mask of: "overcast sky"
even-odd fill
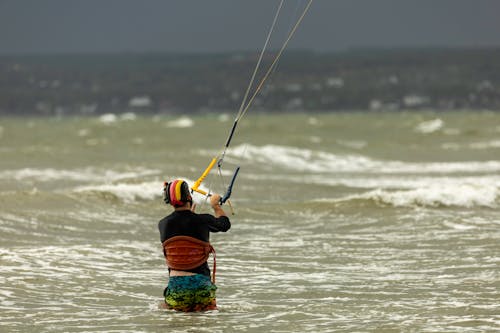
[[[127,52],[169,51],[182,52],[212,52],[238,50],[258,50],[262,45],[280,0],[60,0],[0,0],[0,54],[24,53]],[[291,43],[289,48],[304,48],[322,51],[333,51],[361,47],[463,47],[500,46],[500,0],[314,0],[309,12]],[[308,0],[286,0],[276,35],[272,43],[273,48],[278,48],[288,30]]]

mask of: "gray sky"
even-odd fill
[[[0,54],[24,53],[125,52],[171,51],[182,52],[210,52],[240,50],[258,50],[262,45],[280,0],[41,0],[0,0]],[[426,47],[431,46],[462,47],[500,46],[500,0],[315,0],[301,27],[290,44],[290,48],[305,48],[324,51],[361,47]],[[278,48],[288,30],[307,2],[306,0],[287,0],[271,47]]]

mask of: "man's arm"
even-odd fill
[[[231,223],[229,219],[219,203],[220,199],[220,195],[215,194],[211,196],[211,201],[210,203],[214,211],[214,216],[210,219],[209,226],[209,230],[212,232],[225,232],[230,229]]]
[[[222,208],[219,202],[220,202],[221,196],[217,194],[213,194],[211,197],[211,207],[213,208],[215,217],[218,218],[222,216],[227,216],[225,212]]]

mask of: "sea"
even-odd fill
[[[173,210],[162,201],[163,182],[180,178],[193,185],[214,157],[221,154],[235,116],[230,113],[199,115],[144,115],[129,113],[79,117],[0,117],[0,332],[405,332],[500,332],[500,113],[464,111],[430,112],[250,113],[240,120],[220,169],[214,168],[201,187],[223,195],[237,165],[241,167],[232,192],[231,205],[223,205],[233,224],[228,233],[213,233],[210,239],[217,252],[217,311],[198,313],[182,313],[158,308],[169,277],[158,234],[158,221]],[[205,197],[195,196],[198,212],[211,212]]]

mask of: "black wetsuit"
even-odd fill
[[[205,242],[209,242],[209,232],[225,232],[230,229],[231,225],[229,218],[224,216],[217,218],[209,214],[198,214],[194,213],[189,210],[184,210],[182,211],[175,211],[161,220],[158,225],[162,243],[169,238],[176,236],[188,236],[196,238]],[[210,276],[210,270],[206,261],[205,263],[196,268],[188,271],[191,272]]]

